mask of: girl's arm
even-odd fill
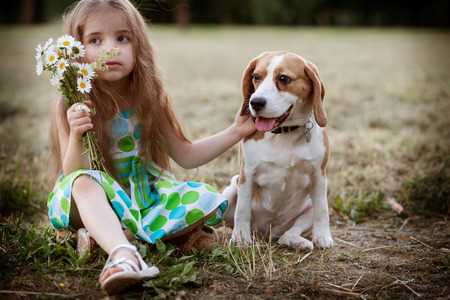
[[[212,136],[195,141],[191,143],[183,140],[174,133],[174,131],[167,126],[168,122],[166,122],[165,130],[168,141],[169,154],[181,167],[188,169],[195,168],[207,163],[215,158],[224,152],[243,138],[251,134],[256,130],[253,120],[248,116],[240,116],[239,111],[235,118],[235,122],[230,126],[222,131]]]
[[[55,110],[56,116],[56,123],[58,134],[58,138],[61,151],[62,170],[64,175],[65,176],[76,170],[84,168],[89,168],[89,164],[87,155],[84,155],[84,147],[82,141],[82,136],[85,131],[93,128],[92,122],[89,113],[84,111],[76,111],[72,105],[66,112],[62,98],[57,101]],[[67,121],[64,116],[67,115]]]

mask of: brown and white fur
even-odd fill
[[[257,132],[240,143],[241,165],[240,175],[233,177],[231,184],[224,190],[224,194],[230,201],[230,211],[226,216],[226,221],[233,224],[232,240],[240,245],[250,243],[252,239],[252,231],[267,237],[271,234],[280,244],[295,248],[313,250],[313,244],[321,248],[332,248],[333,242],[330,230],[327,196],[327,179],[326,168],[330,152],[329,142],[326,129],[327,119],[323,106],[324,89],[316,67],[297,54],[285,52],[264,52],[249,63],[243,75],[243,104],[241,114],[250,113],[255,121],[277,119],[274,128]],[[296,125],[301,126],[296,130],[279,134],[271,133],[276,128]],[[309,139],[303,126],[308,122],[313,125]],[[312,242],[301,235],[312,227]],[[253,105],[255,100],[264,103],[263,107]]]

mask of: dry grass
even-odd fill
[[[250,59],[265,50],[284,49],[298,53],[318,65],[327,93],[326,101],[333,151],[330,169],[329,198],[331,202],[339,196],[345,201],[369,201],[374,194],[403,199],[404,183],[419,178],[431,178],[427,185],[433,185],[437,178],[433,172],[447,167],[450,132],[449,108],[450,104],[450,34],[446,32],[418,30],[284,28],[197,28],[184,32],[168,27],[154,27],[149,34],[156,51],[156,56],[164,81],[188,136],[193,139],[217,132],[230,124],[240,104],[240,79],[242,71]],[[336,247],[326,251],[316,250],[308,256],[303,253],[270,245],[256,244],[247,252],[233,252],[235,263],[226,248],[212,253],[193,256],[200,284],[178,287],[175,293],[168,293],[169,297],[234,299],[241,298],[265,299],[278,298],[334,299],[338,297],[363,298],[408,299],[416,297],[444,299],[448,295],[450,234],[450,225],[445,217],[412,217],[405,220],[385,210],[365,216],[357,226],[342,211],[336,210],[332,218]],[[0,183],[14,182],[10,186],[29,187],[30,201],[36,204],[38,219],[46,223],[44,206],[46,193],[51,186],[47,174],[49,110],[57,94],[44,79],[35,77],[33,67],[33,46],[50,36],[59,36],[59,24],[31,27],[0,27],[0,34],[5,42],[1,47],[2,69],[0,73],[0,147]],[[98,270],[94,267],[87,273],[82,270],[68,271],[70,264],[61,270],[33,268],[24,257],[20,271],[12,268],[7,281],[0,281],[0,289],[52,293],[93,298],[99,297],[99,291],[94,280]],[[238,170],[237,149],[231,149],[214,161],[196,170],[187,171],[175,168],[178,177],[202,180],[223,188]],[[1,255],[11,255],[19,245],[2,239]],[[448,187],[448,177],[442,181]],[[144,292],[143,297],[154,295]],[[4,293],[10,297],[20,295]]]

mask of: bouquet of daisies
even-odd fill
[[[39,76],[45,71],[50,72],[50,83],[58,88],[64,97],[66,106],[69,107],[76,103],[80,104],[79,110],[89,109],[83,103],[87,98],[87,94],[92,90],[92,81],[96,75],[96,71],[103,71],[107,70],[106,61],[113,57],[118,55],[119,51],[115,48],[103,53],[92,64],[81,63],[81,59],[85,56],[85,49],[81,42],[69,35],[65,35],[57,39],[55,44],[51,38],[42,46],[39,44],[36,49],[36,72]],[[93,131],[88,131],[83,138],[83,142],[89,155],[90,168],[97,170],[106,171],[103,158]]]

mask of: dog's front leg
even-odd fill
[[[333,241],[330,230],[329,217],[328,205],[327,198],[327,177],[321,174],[316,174],[315,183],[311,196],[313,205],[313,243],[317,246],[321,248],[329,248],[333,246]]]
[[[245,173],[245,177],[241,175],[239,179],[239,184],[238,195],[234,219],[234,226],[232,235],[232,239],[235,243],[243,245],[250,244],[252,240],[251,235],[251,222],[252,196],[251,189],[252,179],[250,175]]]
[[[313,250],[313,243],[300,235],[311,228],[313,221],[313,210],[310,205],[296,220],[293,226],[288,230],[279,238],[278,243],[286,246],[299,249],[303,249],[311,251]]]

